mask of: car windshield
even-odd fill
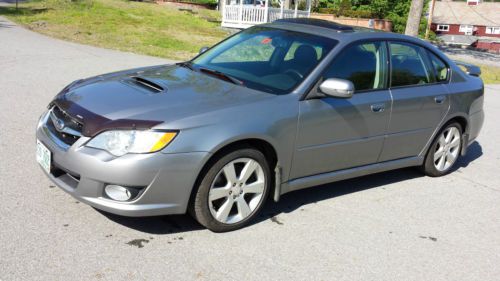
[[[265,27],[253,27],[243,31],[213,47],[193,60],[191,65],[196,69],[203,69],[206,74],[212,74],[227,81],[229,77],[234,81],[240,81],[240,85],[253,89],[275,94],[286,94],[293,90],[298,84],[304,80],[307,76],[336,44],[336,40],[304,33]]]

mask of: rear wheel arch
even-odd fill
[[[429,141],[419,155],[423,155],[425,157],[429,151],[435,139],[439,137],[439,132],[444,128],[450,124],[456,122],[460,124],[461,126],[462,131],[462,135],[466,134],[468,131],[468,119],[463,115],[458,114],[448,117],[445,122],[442,123],[431,137]]]
[[[463,134],[468,132],[468,119],[466,115],[464,114],[455,114],[453,115],[448,117],[447,119],[439,129],[440,130],[445,127],[451,123],[456,122],[460,124],[462,128],[462,132]]]
[[[451,122],[456,122],[460,124],[462,128],[462,134],[468,131],[468,122],[466,118],[462,116],[457,116],[449,120],[446,124],[453,123]]]
[[[438,132],[430,144],[424,157],[422,165],[419,168],[425,175],[435,177],[442,176],[450,172],[453,167],[456,163],[458,158],[466,145],[464,142],[464,129],[460,121],[456,118],[452,118],[445,123],[444,125],[440,127]],[[457,145],[447,146],[453,143],[451,139],[448,141],[443,137],[441,142],[437,140],[447,131],[451,134],[453,133],[452,128],[458,129],[458,137],[459,141]],[[448,155],[452,156],[452,163],[447,167],[444,165],[446,164]],[[440,158],[436,158],[437,151],[439,143],[443,148],[438,156]],[[439,163],[443,163],[442,167],[438,168],[435,163],[439,159]],[[452,147],[456,147],[458,151],[452,152]]]

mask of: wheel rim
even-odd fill
[[[460,133],[458,128],[454,127],[450,127],[443,132],[439,137],[438,142],[434,155],[434,165],[437,170],[441,172],[448,170],[456,161],[459,153],[461,142],[461,138]]]
[[[228,163],[221,169],[213,181],[210,189],[208,198],[210,211],[213,217],[218,221],[222,223],[229,224],[237,223],[249,217],[261,203],[265,189],[266,181],[265,175],[262,166],[255,160],[248,158],[239,158]]]

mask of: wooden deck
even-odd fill
[[[226,5],[223,12],[222,25],[223,27],[238,28],[247,28],[255,25],[274,21],[278,19],[289,18],[309,17],[310,13],[309,11],[296,10],[278,8],[249,5]]]

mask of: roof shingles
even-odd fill
[[[468,5],[464,2],[440,1],[436,1],[432,23],[449,24],[461,24],[481,26],[500,26],[500,3],[490,2],[483,2],[477,5]]]

